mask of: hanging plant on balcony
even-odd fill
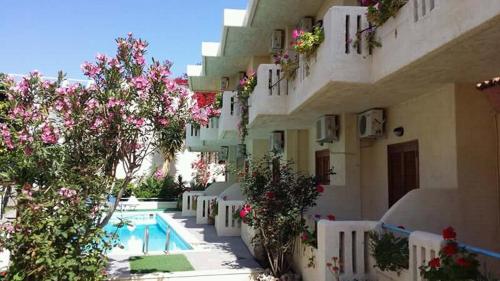
[[[408,239],[403,237],[397,237],[391,232],[380,233],[373,231],[369,233],[371,254],[375,259],[376,263],[374,267],[378,268],[382,271],[391,271],[399,273],[403,270],[408,269],[409,255]]]
[[[274,63],[281,66],[281,70],[285,78],[289,80],[295,78],[296,70],[297,70],[299,66],[298,57],[295,55],[291,55],[287,52],[280,52],[278,53],[273,55],[273,57]]]
[[[292,45],[294,49],[297,53],[302,54],[309,56],[314,53],[324,40],[324,30],[322,26],[315,26],[311,32],[306,32],[302,30],[297,29],[293,31],[292,36],[293,40]]]
[[[353,47],[357,48],[361,41],[363,33],[367,42],[367,47],[370,52],[375,48],[383,46],[377,39],[376,36],[376,31],[378,27],[383,25],[389,18],[396,16],[398,12],[409,0],[360,0],[360,5],[368,7],[368,10],[366,15],[370,26],[367,28],[356,33],[356,38],[353,43]]]
[[[213,104],[213,108],[216,110],[218,110],[222,109],[223,103],[223,94],[224,93],[220,92],[215,95],[215,99]]]
[[[480,263],[477,259],[476,255],[459,246],[456,240],[456,233],[452,227],[448,227],[441,232],[446,243],[439,253],[439,257],[433,258],[425,265],[420,267],[420,272],[424,279],[429,281],[450,280],[460,281],[473,280],[484,280],[484,276],[480,273],[479,268]]]
[[[241,119],[238,125],[239,133],[241,139],[241,143],[244,143],[245,139],[248,134],[248,130],[247,126],[249,121],[249,105],[248,100],[251,94],[254,90],[256,86],[257,82],[257,78],[254,73],[250,73],[248,76],[241,79],[237,91],[237,98],[241,111]]]

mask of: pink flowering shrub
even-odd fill
[[[207,109],[201,108],[192,100],[190,91],[170,77],[171,62],[160,62],[155,60],[148,66],[145,59],[147,43],[130,35],[116,40],[118,48],[116,56],[110,57],[98,53],[95,63],[85,62],[81,67],[83,72],[92,82],[87,85],[63,85],[61,76],[58,81],[47,81],[36,70],[17,82],[6,78],[1,83],[7,86],[7,109],[0,119],[0,146],[7,149],[0,154],[0,182],[13,186],[19,195],[17,207],[18,216],[9,235],[0,234],[0,249],[5,248],[11,251],[11,262],[6,280],[105,280],[103,273],[107,260],[104,252],[115,243],[102,229],[108,222],[125,190],[146,157],[155,150],[168,145],[173,131],[179,134],[187,122],[207,123]],[[115,177],[120,166],[124,169],[125,178],[119,181]],[[115,203],[108,206],[105,202],[109,195],[116,197]]]
[[[202,158],[201,158],[191,164],[193,169],[194,169],[193,173],[195,188],[197,190],[203,190],[207,188],[209,183],[209,181],[212,175],[210,171],[208,163]]]

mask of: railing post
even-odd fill
[[[149,225],[146,225],[145,232],[144,231],[143,248],[143,253],[146,254],[148,253],[149,236]]]
[[[167,254],[169,254],[169,247],[171,234],[171,230],[172,229],[168,228],[166,233],[166,237],[165,252]]]

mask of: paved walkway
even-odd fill
[[[212,270],[233,269],[260,268],[259,264],[255,261],[240,237],[217,237],[214,225],[198,225],[195,221],[195,217],[182,217],[180,212],[170,212],[166,214],[174,219],[185,228],[200,241],[196,250],[188,251],[184,253],[190,262],[196,270]],[[110,275],[128,275],[130,270],[128,260],[129,256],[114,256],[110,258],[110,265],[108,271]]]

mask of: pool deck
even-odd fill
[[[174,220],[198,240],[195,250],[182,252],[186,256],[196,271],[214,270],[259,269],[260,265],[255,260],[240,237],[221,237],[217,236],[214,225],[202,225],[196,224],[196,217],[182,217],[180,212],[174,212],[170,211],[163,214],[168,216]],[[117,256],[110,256],[110,264],[108,268],[108,273],[113,276],[129,276],[130,266],[128,261],[129,255],[121,255]]]

